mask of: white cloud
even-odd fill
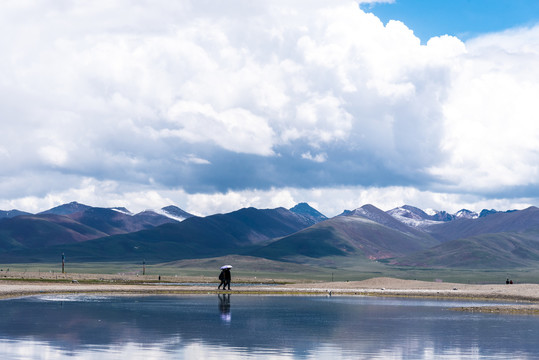
[[[0,146],[0,157],[7,158],[9,158],[9,151],[4,147]]]
[[[539,198],[529,197],[501,197],[493,199],[479,196],[429,191],[421,191],[412,187],[364,187],[358,186],[317,188],[307,189],[287,187],[264,190],[252,190],[230,191],[223,193],[187,193],[181,189],[157,189],[150,185],[143,187],[139,185],[129,188],[112,181],[101,182],[90,179],[86,179],[76,187],[49,193],[42,197],[30,196],[0,201],[0,209],[6,210],[15,209],[36,213],[63,204],[74,201],[97,207],[114,207],[123,206],[135,213],[149,209],[158,209],[170,205],[175,205],[195,215],[206,216],[218,213],[228,213],[245,207],[268,208],[275,208],[279,207],[290,208],[300,202],[307,202],[313,207],[329,217],[335,216],[346,210],[354,209],[367,204],[371,204],[385,211],[407,204],[424,209],[445,210],[452,213],[464,208],[478,212],[484,209],[506,210],[511,209],[523,209],[538,203]]]
[[[352,116],[345,110],[342,101],[333,96],[325,96],[323,97],[312,97],[306,102],[297,105],[294,121],[294,126],[289,126],[283,133],[283,141],[290,142],[302,138],[308,139],[309,143],[315,147],[323,146],[324,143],[342,140],[346,140],[352,127]]]
[[[230,109],[217,113],[211,106],[183,101],[174,105],[169,112],[169,119],[179,127],[177,129],[163,130],[164,136],[174,136],[191,143],[211,141],[227,150],[262,155],[269,155],[274,154],[271,147],[272,143],[273,131],[264,119],[246,110],[238,108]]]
[[[441,144],[449,160],[430,170],[455,188],[463,188],[476,192],[489,192],[513,186],[524,186],[538,183],[539,164],[539,123],[536,118],[539,111],[539,71],[535,65],[539,60],[539,27],[523,29],[481,37],[467,42],[467,55],[460,58],[458,64],[459,68],[453,80],[448,99],[444,106],[444,137]]]
[[[126,121],[148,134],[173,135],[193,144],[209,142],[231,151],[271,156],[278,140],[291,141],[306,139],[316,146],[331,141],[348,141],[353,122],[363,118],[370,105],[361,95],[374,86],[383,98],[413,96],[415,89],[412,79],[405,79],[409,67],[422,49],[417,38],[402,24],[391,22],[385,27],[371,14],[362,13],[354,1],[340,1],[330,6],[322,2],[313,6],[304,2],[256,8],[254,18],[242,23],[233,22],[224,14],[209,12],[205,6],[185,1],[173,7],[161,3],[150,8],[129,7],[118,24],[114,24],[123,1],[104,4],[98,1],[91,4],[49,8],[49,16],[15,23],[6,20],[20,35],[15,42],[3,36],[4,52],[17,59],[2,65],[10,73],[6,80],[20,95],[20,101],[33,99],[33,111],[39,112],[39,120],[22,115],[22,122],[40,128],[51,128],[59,111],[76,115],[55,132],[67,138],[77,131],[88,132],[108,142],[114,141],[114,132]],[[34,4],[10,10],[15,19],[36,14],[38,7]],[[169,128],[163,117],[172,121],[176,127]],[[172,16],[177,14],[183,22],[175,22]],[[341,96],[353,94],[353,98],[346,100]],[[28,144],[34,143],[31,130]],[[137,26],[138,22],[149,27]]]
[[[403,22],[389,21],[385,26],[375,15],[361,11],[356,0],[255,2],[238,0],[215,4],[207,1],[159,1],[133,4],[124,0],[86,2],[7,2],[0,4],[0,109],[1,141],[0,195],[1,203],[42,208],[61,200],[102,204],[101,196],[135,206],[165,204],[169,200],[189,203],[187,210],[203,213],[251,204],[269,206],[275,203],[273,196],[288,185],[295,201],[301,188],[368,189],[366,195],[352,197],[358,206],[385,183],[383,192],[401,199],[431,198],[427,189],[415,197],[396,194],[393,189],[430,188],[433,194],[457,194],[446,201],[465,204],[458,193],[495,193],[515,187],[537,186],[539,125],[537,121],[539,86],[539,28],[521,29],[481,37],[465,43],[451,36],[432,37],[425,46]],[[314,190],[304,190],[332,213],[353,204],[341,201],[331,208]],[[136,194],[137,201],[125,201],[127,194]],[[263,178],[265,190],[253,190]],[[101,185],[113,183],[113,189],[99,190]],[[381,204],[396,203],[388,199]]]
[[[327,161],[327,154],[324,153],[320,153],[313,156],[310,152],[308,152],[301,155],[302,158],[305,159],[320,163]]]
[[[44,146],[38,150],[40,156],[43,161],[52,165],[57,166],[62,166],[67,162],[68,158],[66,151],[57,147],[51,146]]]
[[[204,165],[212,164],[208,160],[198,157],[197,156],[193,154],[188,154],[184,159],[185,162],[190,163]]]

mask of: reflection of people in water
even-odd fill
[[[219,307],[221,315],[221,320],[222,320],[228,324],[231,320],[230,299],[230,294],[218,294],[219,302]]]

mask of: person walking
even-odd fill
[[[221,281],[218,287],[219,290],[223,285],[223,290],[224,290],[226,286],[225,273],[225,269],[221,269],[221,271],[219,275],[219,280]]]
[[[225,284],[224,283],[223,289],[225,289],[228,285],[228,290],[230,290],[231,279],[231,275],[230,268],[228,268],[224,270],[224,274]]]

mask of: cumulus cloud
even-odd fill
[[[449,160],[431,168],[431,172],[444,180],[448,187],[466,189],[471,192],[486,193],[506,192],[508,188],[533,185],[538,186],[539,160],[539,124],[537,120],[539,105],[536,100],[539,95],[539,71],[535,65],[539,59],[539,27],[525,29],[517,29],[498,34],[492,34],[471,40],[466,44],[467,52],[455,64],[458,68],[453,79],[448,98],[444,105],[444,136],[440,144]]]
[[[10,2],[0,4],[0,104],[1,138],[0,197],[5,205],[31,203],[45,206],[53,201],[92,200],[99,203],[99,195],[127,203],[126,197],[136,193],[135,207],[146,201],[155,205],[169,201],[187,201],[191,211],[197,211],[194,202],[200,201],[200,213],[217,208],[222,196],[222,209],[244,205],[307,200],[297,195],[307,188],[313,197],[316,189],[372,189],[417,189],[421,192],[493,194],[503,188],[505,193],[514,188],[537,186],[537,121],[538,73],[534,65],[539,53],[537,28],[523,29],[476,38],[465,43],[452,36],[433,37],[424,46],[407,25],[395,20],[384,25],[376,16],[361,10],[356,0],[251,2],[246,0],[222,1],[142,1],[134,5],[124,0],[96,1],[87,3],[44,1]],[[281,189],[297,189],[298,194],[284,197]],[[350,197],[346,190],[334,199]]]
[[[191,144],[210,142],[215,144],[224,149],[239,153],[247,153],[265,156],[273,154],[272,143],[273,132],[266,120],[244,109],[234,108],[218,113],[209,105],[181,101],[173,105],[169,111],[168,117],[172,123],[176,123],[179,126],[175,129],[160,130],[160,135],[164,137],[174,137]]]

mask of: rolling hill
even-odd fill
[[[9,251],[19,249],[40,249],[51,246],[61,244],[75,243],[106,236],[107,234],[91,227],[87,226],[65,216],[52,214],[43,214],[39,215],[24,215],[0,220],[0,251]]]
[[[356,211],[347,213],[319,223],[306,229],[280,239],[259,249],[253,250],[250,255],[273,259],[291,260],[297,257],[304,257],[319,258],[327,256],[341,256],[358,255],[371,259],[381,259],[399,256],[428,248],[439,244],[439,242],[428,234],[400,223],[372,205],[367,205]],[[370,220],[373,218],[381,222]]]
[[[537,266],[539,262],[539,231],[534,231],[519,233],[498,233],[477,235],[477,236],[449,241],[435,247],[404,257],[395,260],[394,264],[402,266],[431,267],[443,268],[492,269]]]
[[[35,215],[29,214],[13,216],[0,219],[0,251],[43,249],[47,247],[56,245],[78,243],[117,234],[123,234],[150,228],[160,225],[177,221],[169,217],[148,211],[130,216],[128,211],[124,212],[110,209],[92,207],[74,202],[68,204],[62,205]]]
[[[475,219],[459,219],[448,222],[433,224],[423,227],[423,229],[442,242],[485,234],[490,234],[508,232],[524,232],[535,228],[539,229],[539,208],[535,207],[530,207],[524,210],[507,212],[499,212]]]
[[[383,212],[370,204],[351,211],[345,211],[341,215],[280,239],[259,249],[253,250],[250,255],[279,260],[303,262],[307,258],[340,257],[359,256],[371,259],[386,259],[389,263],[401,266],[452,268],[504,268],[532,266],[539,264],[539,209],[533,206],[524,210],[502,212],[490,211],[482,216],[470,216],[468,211],[459,217],[445,217],[443,221],[431,220],[437,215],[428,215],[416,208],[404,207],[412,213],[403,220],[402,213]]]
[[[394,264],[402,266],[420,266],[444,268],[505,268],[535,266],[539,263],[539,209],[535,207],[530,207],[524,210],[500,212],[492,210],[484,211],[477,218],[463,217],[444,222],[423,222],[420,228],[443,243],[441,245],[393,260]]]
[[[44,261],[57,257],[59,253],[65,252],[72,260],[85,261],[106,261],[139,260],[144,258],[148,261],[170,261],[180,259],[213,257],[239,253],[254,246],[263,244],[276,237],[285,236],[310,226],[311,220],[283,208],[258,210],[254,208],[246,208],[227,214],[219,214],[206,217],[192,217],[181,222],[169,223],[149,229],[126,234],[109,236],[77,244],[68,244],[53,246],[37,251],[29,249],[0,254],[0,260],[9,257],[13,260],[17,259],[30,258],[34,261]]]

